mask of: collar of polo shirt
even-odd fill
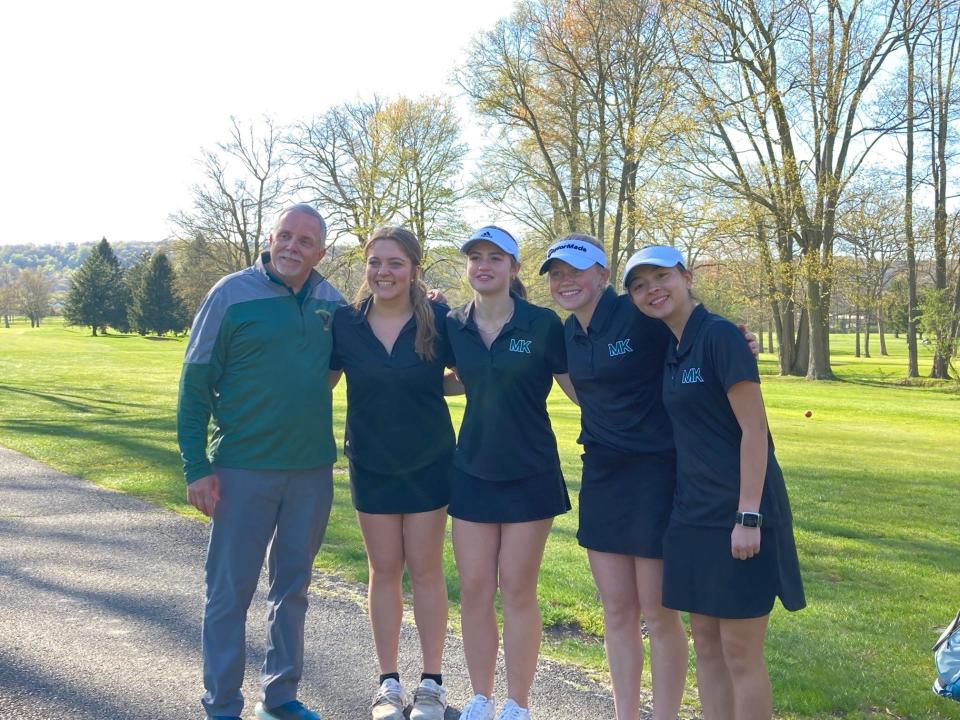
[[[579,270],[584,270],[596,264],[604,268],[608,267],[605,252],[591,243],[573,239],[562,239],[551,245],[546,254],[546,258],[540,267],[539,275],[545,274],[553,260],[560,260]]]

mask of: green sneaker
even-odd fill
[[[319,714],[306,708],[301,702],[295,700],[270,709],[265,708],[262,702],[257,703],[255,710],[255,714],[258,720],[321,720]]]

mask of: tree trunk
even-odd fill
[[[878,333],[880,353],[881,356],[888,356],[885,338],[885,336],[883,308],[882,305],[878,307],[877,315]]]
[[[870,331],[872,318],[869,310],[868,309],[865,315],[864,334],[864,358],[870,358]]]
[[[820,280],[813,278],[807,280],[807,292],[808,306],[807,310],[809,327],[809,361],[806,374],[807,379],[814,380],[832,380],[834,376],[830,368],[829,355],[829,343],[827,315],[828,309],[825,304]]]
[[[810,337],[810,330],[808,318],[808,312],[805,307],[801,312],[797,325],[798,329],[794,357],[794,364],[791,369],[791,375],[802,377],[806,376],[808,371],[809,359]]]
[[[915,60],[916,36],[910,42],[909,36],[906,44],[907,56],[906,113],[905,197],[904,218],[908,280],[907,346],[908,350],[908,378],[919,378],[917,334],[916,320],[918,316],[917,279],[915,249],[915,241],[912,222],[913,206],[914,125],[915,121],[914,109],[915,97]],[[907,0],[904,5],[904,27],[909,29],[911,22],[912,0]]]
[[[759,348],[759,353],[765,353],[764,344],[764,333],[763,328],[759,329],[757,334],[758,338]]]
[[[855,311],[855,358],[861,358],[861,315],[860,308],[856,306]]]

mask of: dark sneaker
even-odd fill
[[[258,720],[321,720],[319,714],[306,708],[301,702],[295,700],[270,709],[265,708],[262,702],[257,703],[255,710],[255,714]]]

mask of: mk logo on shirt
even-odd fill
[[[682,375],[681,384],[704,383],[700,368],[691,368],[682,371]]]
[[[531,354],[531,344],[532,340],[510,339],[509,344],[509,351],[519,353]]]
[[[609,343],[608,346],[609,356],[614,357],[624,355],[633,352],[633,349],[630,345],[631,340],[629,338],[616,341],[615,343]]]

